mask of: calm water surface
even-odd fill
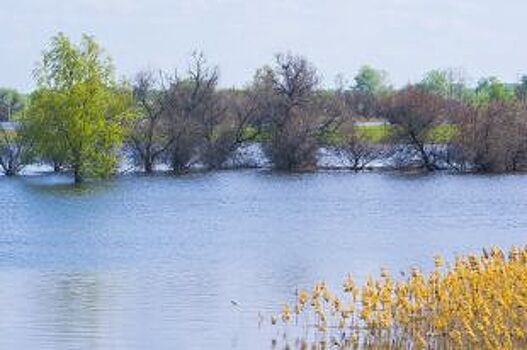
[[[309,288],[314,280],[323,278],[337,288],[348,271],[359,279],[378,272],[380,266],[388,266],[397,271],[417,264],[431,267],[431,255],[441,253],[448,257],[494,244],[504,247],[527,244],[527,176],[406,176],[387,174],[320,173],[294,176],[282,176],[262,171],[218,172],[178,178],[165,177],[123,176],[113,181],[73,189],[63,177],[37,176],[13,179],[0,178],[0,345],[0,349],[269,349],[275,331],[268,326],[268,315],[299,288]],[[266,324],[258,328],[258,311],[265,315]]]

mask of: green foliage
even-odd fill
[[[419,85],[423,88],[433,93],[446,97],[449,92],[449,85],[448,72],[445,70],[433,70],[426,73],[425,76]]]
[[[428,135],[429,142],[439,144],[451,142],[458,134],[458,130],[457,126],[450,124],[441,124],[436,126],[432,129]]]
[[[374,144],[380,144],[387,141],[394,131],[394,127],[388,124],[386,125],[356,125],[357,132],[364,141]],[[451,124],[441,124],[432,128],[427,137],[429,143],[446,143],[452,141],[457,134],[458,131],[456,126]],[[322,135],[323,143],[330,145],[340,145],[344,140],[344,136],[340,130],[329,130]]]
[[[390,135],[392,131],[391,126],[387,125],[372,125],[370,126],[359,126],[361,133],[365,139],[373,143],[381,143],[387,139]]]
[[[392,129],[391,125],[358,125],[353,127],[361,139],[369,143],[376,144],[380,144],[387,140],[391,133]],[[340,129],[329,129],[324,132],[321,137],[324,144],[331,145],[340,145],[345,142],[346,136],[346,132]]]
[[[449,69],[437,69],[427,72],[424,77],[418,85],[418,87],[425,89],[427,91],[443,97],[459,100],[465,100],[470,94],[470,89],[466,86],[463,72],[451,68]]]
[[[487,78],[484,78],[479,81],[477,86],[475,90],[474,102],[479,104],[499,101],[506,102],[510,102],[515,98],[514,91],[508,87],[496,77],[491,77]]]
[[[376,69],[368,65],[365,65],[360,68],[358,73],[354,78],[355,83],[353,87],[354,90],[364,93],[368,93],[376,95],[384,92],[388,90],[387,81],[387,73],[384,71]]]
[[[22,121],[27,138],[32,140],[37,156],[70,169],[74,172],[76,182],[80,182],[86,177],[106,177],[113,173],[117,165],[117,153],[124,137],[125,127],[130,116],[131,94],[129,90],[116,84],[113,77],[113,68],[108,57],[104,55],[97,43],[90,36],[83,36],[80,45],[75,45],[62,33],[52,39],[50,50],[43,53],[43,59],[35,73],[38,87],[30,98],[30,106],[28,112]]]
[[[25,107],[26,101],[26,96],[13,89],[5,88],[0,88],[0,121],[4,121],[13,119],[13,117]]]

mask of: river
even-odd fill
[[[40,175],[0,179],[0,334],[0,349],[269,349],[276,331],[269,326],[269,314],[294,295],[296,288],[309,288],[316,279],[324,279],[337,290],[348,271],[361,280],[385,266],[396,272],[416,265],[432,267],[432,255],[439,253],[450,259],[457,253],[478,252],[481,248],[496,244],[503,247],[527,244],[527,175],[490,176],[437,174],[425,176],[382,173],[321,172],[298,175],[281,175],[265,170],[246,170],[197,174],[179,177],[122,175],[113,180],[73,187],[69,178],[55,175]],[[259,312],[264,316],[264,324],[259,328]]]

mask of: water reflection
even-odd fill
[[[27,189],[46,194],[61,196],[66,195],[81,196],[92,195],[97,193],[101,193],[112,188],[113,184],[115,180],[95,180],[86,182],[79,184],[73,184],[70,176],[62,174],[47,174],[40,176],[34,176],[26,177],[21,179],[27,187]]]

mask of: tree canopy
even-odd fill
[[[56,167],[62,167],[73,172],[76,184],[87,177],[106,177],[113,173],[118,163],[117,153],[124,137],[126,123],[130,117],[131,93],[127,88],[116,83],[110,58],[106,55],[92,37],[84,35],[78,45],[73,44],[64,34],[59,34],[51,40],[50,48],[43,53],[42,59],[35,72],[37,88],[30,98],[30,108],[22,121],[25,131],[33,142],[36,155],[53,162]]]
[[[376,69],[368,65],[365,65],[360,68],[358,73],[354,78],[354,82],[353,89],[360,92],[373,94],[375,95],[387,90],[387,74],[385,71]]]
[[[26,96],[25,96],[14,89],[6,88],[0,88],[0,121],[4,121],[11,120],[13,116],[24,108],[26,101]]]

